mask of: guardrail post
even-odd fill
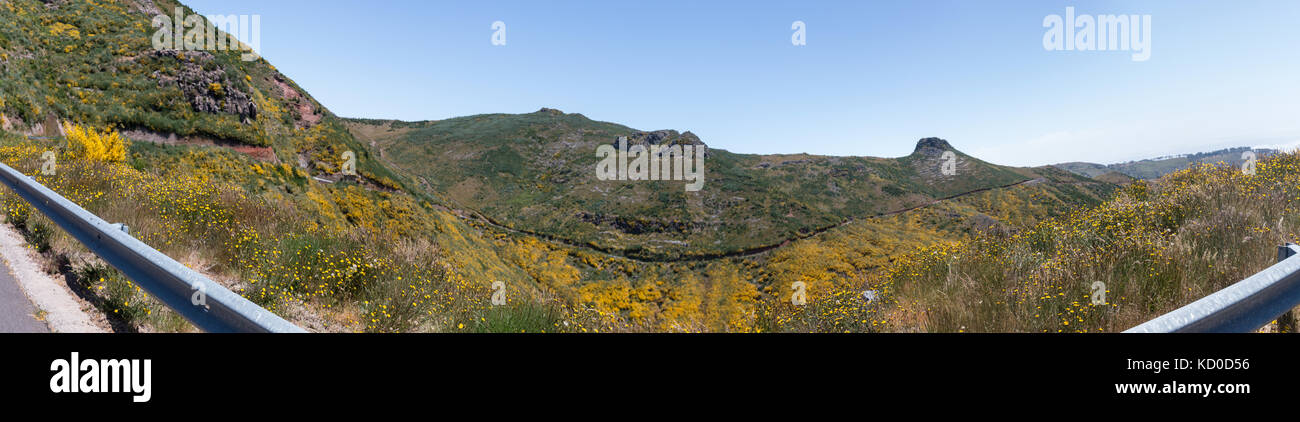
[[[1277,328],[1279,333],[1297,333],[1297,326],[1296,309],[1292,308],[1277,319]],[[1278,255],[1277,259],[1279,263],[1296,253],[1286,245],[1282,245],[1278,247]]]

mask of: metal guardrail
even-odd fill
[[[1289,314],[1293,308],[1300,304],[1300,246],[1293,243],[1278,247],[1278,262],[1266,269],[1232,285],[1185,306],[1125,331],[1129,333],[1212,332],[1252,332],[1284,315],[1288,321],[1279,321],[1293,330],[1294,317]]]
[[[140,287],[206,332],[302,332],[306,331],[214,282],[126,233],[122,226],[109,223],[5,164],[0,163],[0,180],[39,211],[105,261],[122,272]]]

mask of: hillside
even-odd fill
[[[409,180],[389,171],[347,132],[338,118],[265,60],[241,61],[237,51],[185,51],[152,49],[150,20],[154,14],[184,6],[170,0],[68,1],[0,0],[0,117],[5,132],[3,161],[28,174],[35,174],[42,149],[59,151],[59,174],[38,179],[104,218],[129,224],[138,238],[312,330],[373,331],[444,330],[456,320],[485,322],[478,314],[489,298],[491,281],[503,281],[521,299],[540,294],[524,271],[503,263],[487,240],[470,234],[475,229],[408,191]],[[93,299],[124,331],[185,329],[169,311],[128,287],[129,283],[40,216],[15,218],[31,211],[15,197],[6,194],[10,222],[32,236],[61,271],[104,280],[98,286],[86,286]],[[129,143],[124,162],[96,163],[77,153],[74,143],[64,138],[64,123],[117,130]],[[403,315],[387,307],[414,293],[403,288],[426,291],[435,287],[444,294],[455,291],[480,293],[408,303]],[[343,175],[344,152],[355,156],[355,175]],[[357,259],[371,263],[368,272],[352,266]],[[153,192],[138,191],[131,183],[142,183]]]
[[[1045,221],[1014,235],[984,235],[965,241],[924,248],[897,260],[893,266],[852,289],[879,288],[883,300],[875,308],[834,311],[835,319],[878,321],[878,329],[890,331],[963,332],[1118,332],[1200,299],[1276,263],[1276,246],[1300,239],[1296,202],[1300,194],[1300,155],[1292,152],[1273,155],[1258,162],[1256,174],[1244,174],[1238,166],[1201,164],[1167,175],[1156,181],[1134,183],[1103,204],[1064,217]],[[1096,283],[1101,283],[1105,293],[1095,305]]]
[[[370,145],[396,170],[419,177],[423,188],[453,206],[481,214],[493,222],[512,228],[643,260],[668,260],[732,255],[770,246],[830,228],[849,220],[910,209],[943,198],[1049,177],[1060,183],[1083,183],[1083,197],[1093,197],[1104,184],[1063,174],[1050,174],[1047,170],[997,166],[959,152],[942,139],[924,138],[910,156],[893,158],[739,154],[716,148],[708,148],[704,186],[699,192],[687,192],[680,181],[632,181],[598,180],[596,148],[626,136],[632,145],[661,144],[707,145],[692,133],[670,130],[642,131],[548,108],[534,113],[518,115],[484,115],[416,123],[351,119],[347,124],[354,136]],[[944,151],[956,153],[955,175],[940,174]]]
[[[549,109],[522,115],[492,114],[423,122],[341,119],[265,60],[241,61],[237,52],[153,50],[151,16],[178,5],[170,0],[65,1],[0,0],[0,159],[108,220],[127,224],[135,237],[312,331],[738,331],[841,331],[835,324],[807,324],[788,300],[792,282],[806,283],[810,304],[833,303],[844,289],[861,284],[916,249],[993,233],[1011,235],[1104,201],[1118,187],[1051,167],[1021,168],[999,166],[968,156],[937,137],[921,139],[912,155],[894,158],[743,154],[708,148],[703,188],[687,192],[684,181],[619,182],[595,178],[597,148],[627,136],[636,145],[707,145],[691,132],[636,129]],[[47,260],[48,271],[60,273],[122,331],[184,331],[193,329],[6,190],[0,197],[5,216]],[[122,138],[123,155],[89,153],[86,145],[101,141]],[[45,151],[57,152],[57,174],[40,174]],[[940,172],[947,150],[956,157],[955,176]],[[496,281],[503,284],[507,305],[491,304]],[[348,152],[355,158],[355,175],[345,171]]]
[[[1106,165],[1082,162],[1072,162],[1057,164],[1053,166],[1087,177],[1095,178],[1114,172],[1122,174],[1135,179],[1148,180],[1157,178],[1199,164],[1205,164],[1228,163],[1240,165],[1243,161],[1242,154],[1248,151],[1254,151],[1257,155],[1257,159],[1261,159],[1265,156],[1279,152],[1271,149],[1254,149],[1247,147],[1238,147],[1206,152],[1149,159]],[[1107,177],[1107,182],[1114,183],[1123,178],[1117,178],[1113,175]]]

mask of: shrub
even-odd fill
[[[64,122],[63,128],[66,136],[75,155],[92,161],[113,162],[124,162],[126,153],[125,142],[119,133],[110,129],[98,130],[92,127],[83,127],[79,125]]]

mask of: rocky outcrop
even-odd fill
[[[210,53],[199,51],[157,50],[150,53],[153,57],[174,59],[181,65],[174,75],[161,71],[155,71],[154,75],[160,86],[176,85],[196,111],[206,113],[228,113],[238,115],[246,121],[257,118],[257,107],[248,94],[239,89],[229,78],[224,68],[218,66],[209,70],[203,65],[212,61],[213,57]]]
[[[635,132],[628,136],[627,143],[628,148],[638,145],[644,146],[648,150],[651,145],[671,146],[672,145],[684,145],[705,146],[705,158],[712,156],[712,151],[694,134],[688,131],[683,133],[680,133],[674,130],[658,130],[656,131],[641,131]],[[614,139],[609,144],[618,148],[618,139]]]
[[[161,10],[154,4],[152,0],[134,0],[131,5],[133,9],[148,16],[153,16],[162,14]]]
[[[641,132],[635,132],[628,137],[628,146],[641,145],[645,146],[656,145],[705,145],[697,136],[690,132],[680,133],[674,130],[657,130],[659,131]]]
[[[953,147],[945,140],[937,137],[930,137],[919,140],[914,150],[913,154],[930,155],[938,155],[945,151],[952,151]]]
[[[295,127],[301,129],[309,128],[319,124],[323,116],[320,109],[315,106],[312,101],[301,94],[289,84],[287,79],[284,75],[277,72],[274,76],[272,80],[280,89],[280,97],[289,103],[291,109],[295,115]]]

